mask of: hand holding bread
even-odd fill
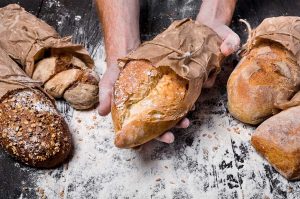
[[[113,95],[112,112],[113,120],[116,133],[115,144],[121,148],[131,148],[143,144],[160,135],[164,132],[172,127],[184,117],[193,106],[200,94],[203,83],[220,71],[220,66],[223,56],[219,49],[221,40],[216,33],[206,26],[196,23],[191,20],[181,20],[173,23],[167,30],[160,34],[151,41],[143,43],[139,48],[120,60],[121,72],[119,78],[116,82]]]

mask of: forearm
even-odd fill
[[[230,24],[235,8],[237,0],[203,0],[199,13],[197,17],[197,21],[199,21],[204,24],[209,25],[213,23],[218,23],[228,25]]]
[[[134,49],[140,44],[139,21],[139,0],[96,0],[99,14],[104,34],[104,38],[106,54],[106,60],[109,66],[116,63],[118,58],[125,56],[129,52]]]

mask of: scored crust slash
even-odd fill
[[[300,83],[300,17],[275,17],[266,19],[254,30],[250,32],[249,38],[242,53],[242,59],[229,78],[227,86],[228,96],[228,107],[231,114],[236,118],[243,122],[251,124],[258,124],[263,122],[257,129],[252,136],[252,144],[258,152],[262,154],[274,167],[278,171],[288,179],[293,180],[300,179],[300,97],[299,93]]]
[[[185,116],[190,111],[200,94],[203,83],[220,71],[220,66],[223,56],[219,48],[222,42],[218,35],[211,29],[206,26],[189,19],[172,22],[169,28],[157,36],[153,40],[144,43],[134,51],[125,57],[118,60],[121,71],[120,75],[114,86],[112,109],[112,116],[116,134],[115,141],[116,146],[122,148],[129,148],[137,146],[149,141],[171,128]]]
[[[94,66],[94,62],[87,51],[83,46],[71,43],[71,37],[67,37],[61,38],[57,32],[51,26],[27,12],[17,4],[12,4],[0,9],[0,47],[15,61],[22,66],[23,70],[34,80],[40,81],[47,92],[55,98],[64,98],[74,109],[88,109],[94,106],[98,101],[98,87],[99,77],[93,70]]]

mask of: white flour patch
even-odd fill
[[[74,19],[76,20],[74,21],[80,21],[82,17],[80,15],[76,15]]]
[[[61,7],[60,1],[56,0],[50,0],[46,1],[47,6],[50,8],[53,6]]]
[[[170,145],[159,143],[155,141],[145,145],[141,151],[119,149],[114,146],[114,134],[112,126],[111,116],[103,117],[98,116],[96,111],[82,112],[74,111],[70,124],[75,146],[74,155],[70,162],[61,169],[42,171],[38,176],[37,184],[48,198],[59,198],[62,194],[64,198],[152,198],[171,198],[175,196],[182,198],[255,198],[272,197],[270,187],[275,186],[267,180],[267,174],[264,167],[269,165],[256,153],[250,145],[249,141],[253,128],[243,125],[226,114],[223,99],[219,104],[209,105],[207,103],[221,100],[216,96],[220,93],[215,89],[207,93],[207,96],[202,98],[197,105],[198,109],[191,116],[192,125],[189,129],[177,131],[176,142]],[[280,183],[276,187],[282,190],[286,189],[287,182],[276,173],[271,179],[280,179]]]

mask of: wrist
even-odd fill
[[[120,42],[114,42],[117,44],[113,45],[110,45],[110,46],[106,48],[106,59],[107,65],[108,67],[112,66],[117,65],[117,60],[125,56],[129,53],[137,48],[140,44],[141,43],[139,38],[134,38],[136,39],[130,38],[132,39],[125,39],[124,42],[118,41]]]
[[[197,16],[196,21],[208,26],[221,25],[226,25],[228,26],[230,24],[235,7],[237,0],[203,0],[199,13]]]

